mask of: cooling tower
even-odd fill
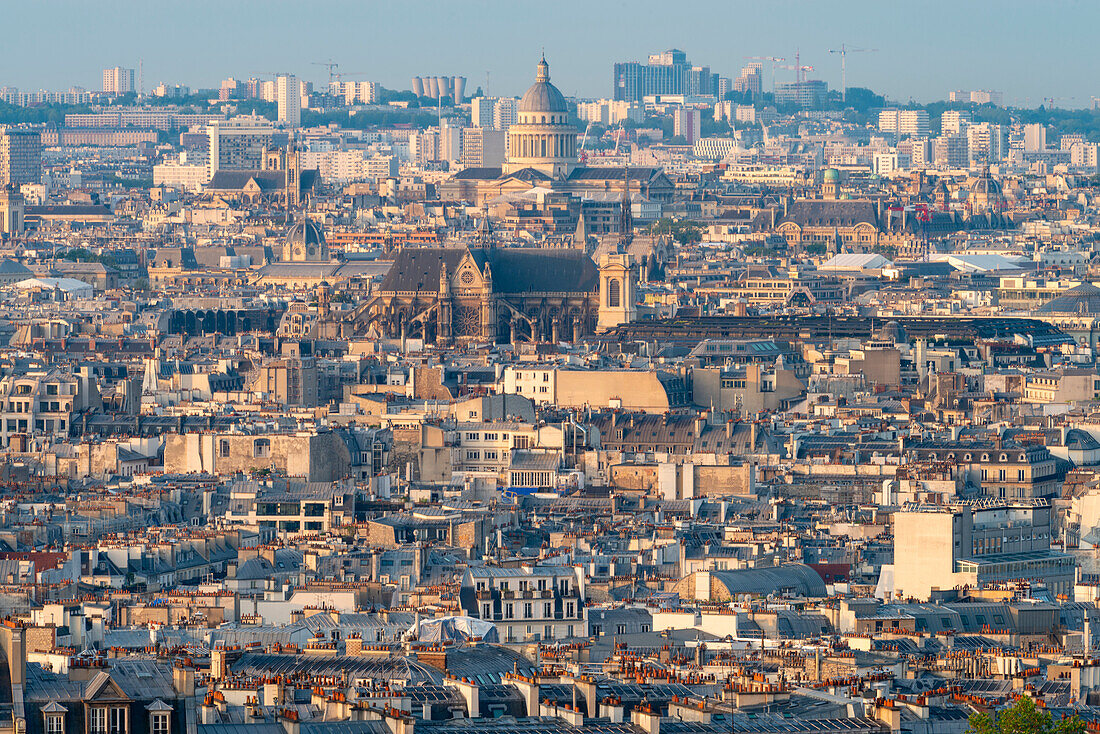
[[[439,95],[438,77],[426,77],[427,88],[425,95],[433,99],[438,99]]]
[[[423,97],[425,93],[423,77],[415,76],[412,79],[412,92],[418,97]]]
[[[461,76],[456,76],[452,78],[452,86],[455,105],[461,104],[465,101],[464,92],[466,82],[466,78]]]
[[[450,81],[448,77],[440,76],[436,78],[439,90],[439,97],[450,97]]]

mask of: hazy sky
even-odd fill
[[[244,77],[286,71],[317,82],[327,81],[327,70],[311,63],[333,58],[343,71],[405,90],[412,75],[465,75],[469,92],[484,84],[488,70],[492,94],[521,94],[531,80],[541,47],[545,47],[553,80],[566,95],[607,96],[611,90],[611,64],[620,60],[643,60],[651,52],[680,47],[694,63],[732,77],[753,54],[794,58],[796,50],[831,87],[840,87],[840,58],[827,52],[843,43],[879,51],[848,55],[848,86],[868,86],[894,99],[943,100],[953,88],[1002,90],[1008,104],[1037,106],[1040,98],[1054,96],[1060,107],[1088,106],[1092,95],[1100,95],[1098,26],[1100,3],[1093,0],[921,0],[905,3],[894,0],[545,0],[402,0],[378,1],[195,0],[14,0],[4,3],[5,40],[0,46],[0,84],[27,89],[62,89],[75,84],[98,90],[103,66],[143,66],[146,90],[162,81],[214,88],[226,76]],[[791,79],[794,72],[778,70],[779,81]]]

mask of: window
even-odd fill
[[[620,280],[613,278],[608,280],[608,288],[607,307],[616,308],[620,306],[621,298],[620,291],[621,289]]]
[[[62,734],[64,731],[64,714],[46,714],[46,734]]]
[[[271,446],[270,440],[265,438],[255,439],[253,447],[254,457],[259,458],[265,458],[270,456]]]
[[[530,619],[533,615],[533,607],[531,603],[524,603],[524,615],[523,615],[525,619]]]
[[[221,439],[219,442],[219,457],[225,458],[230,456],[230,444],[229,440],[225,439]]]
[[[479,440],[479,432],[466,432],[466,440],[471,441],[475,441]]]
[[[95,707],[91,709],[91,719],[89,728],[90,734],[106,734],[107,730],[107,711],[105,707]]]
[[[467,451],[467,460],[474,461],[480,460],[480,451]]]
[[[169,714],[166,712],[156,712],[151,715],[152,730],[152,734],[169,734]]]

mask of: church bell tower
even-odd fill
[[[636,299],[638,267],[629,253],[612,253],[601,256],[599,271],[599,301],[597,331],[606,331],[622,324],[636,320]]]

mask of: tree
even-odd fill
[[[1014,705],[995,715],[984,713],[977,713],[970,716],[968,734],[1085,734],[1085,723],[1077,715],[1055,722],[1050,713],[1039,709],[1029,696],[1021,696]]]

